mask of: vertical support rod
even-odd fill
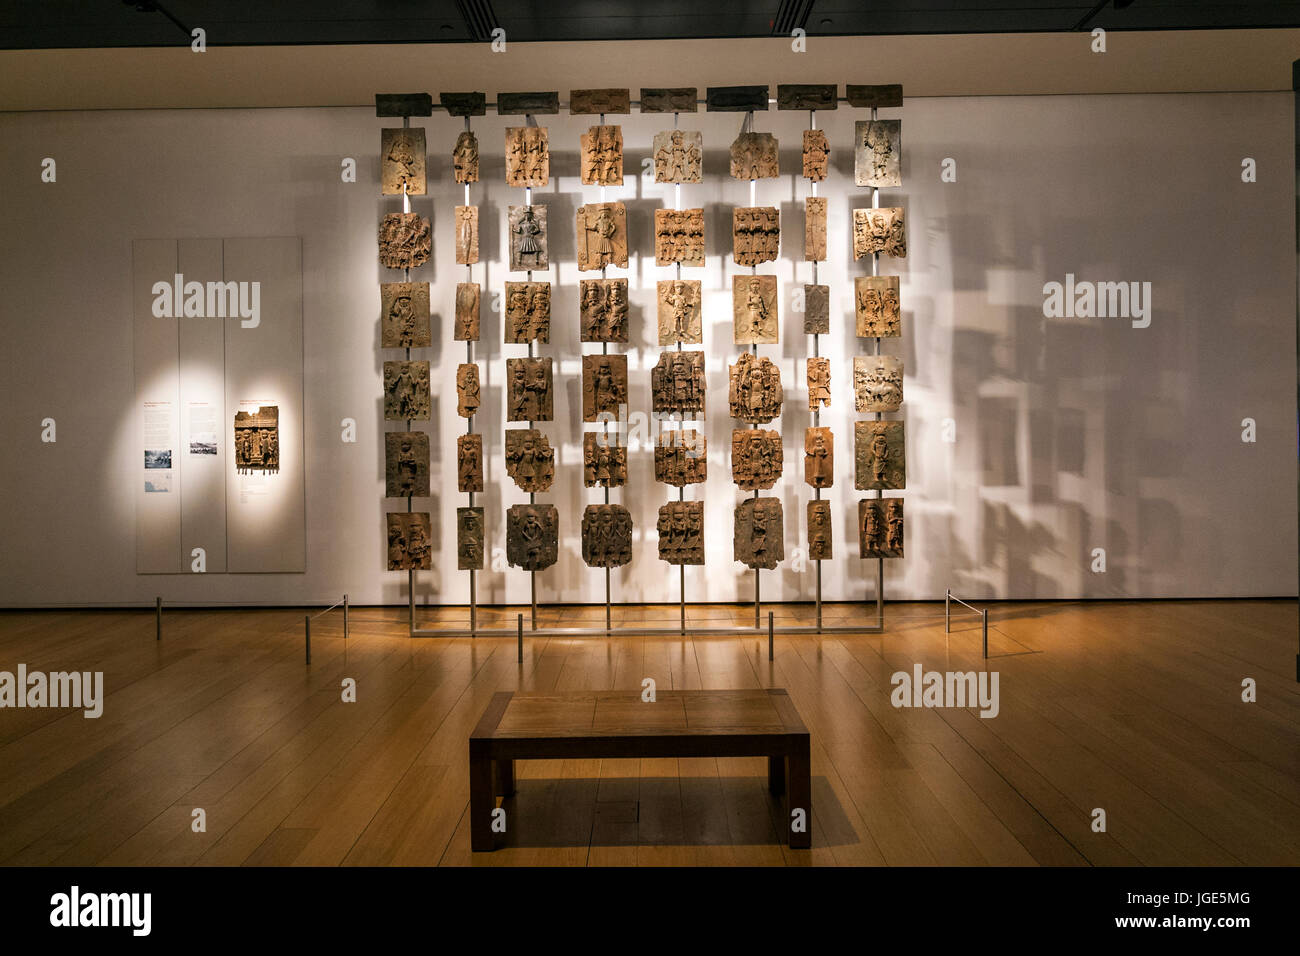
[[[982,620],[983,652],[983,658],[987,661],[988,655],[988,609],[984,608],[981,612]]]
[[[768,613],[768,658],[769,662],[774,661],[774,614],[770,610]]]
[[[823,620],[822,611],[822,563],[819,559],[816,563],[816,626],[819,633],[821,632]]]
[[[305,637],[305,661],[308,666],[311,662],[310,616],[308,615],[304,617]]]
[[[349,606],[348,595],[345,593],[343,597],[343,634],[345,642],[348,638],[349,634]]]
[[[163,601],[160,595],[155,600],[156,624],[156,641],[161,641],[162,633],[162,605]]]
[[[536,582],[536,571],[531,571],[530,576],[531,610],[531,629],[537,630],[537,605]]]
[[[472,568],[469,572],[470,578],[470,629],[472,638],[476,636],[477,620],[476,585],[475,572]]]
[[[945,591],[945,633],[950,633],[950,612],[951,592],[950,588]]]
[[[754,568],[754,599],[755,627],[756,630],[761,627],[761,612],[760,589],[760,569]]]
[[[611,571],[609,567],[605,567],[605,629],[608,637],[612,631],[611,620]]]
[[[1295,165],[1296,201],[1300,204],[1300,60],[1294,60],[1292,66],[1293,91],[1295,91]],[[1300,299],[1297,303],[1296,326],[1297,388],[1296,392],[1297,412],[1297,422],[1300,423]],[[1297,221],[1296,244],[1297,256],[1300,260],[1300,220]],[[1300,651],[1296,656],[1296,681],[1300,684]],[[1300,503],[1300,479],[1298,479],[1297,490],[1297,502]]]
[[[685,565],[679,565],[679,587],[680,609],[680,632],[684,638],[686,631],[686,613],[685,590]]]
[[[517,663],[523,663],[523,614],[517,615]]]
[[[876,588],[876,603],[877,627],[883,627],[883,581],[884,559],[877,559]]]
[[[414,577],[414,570],[408,570],[408,614],[409,636],[414,637],[415,623]]]

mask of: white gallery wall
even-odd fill
[[[913,98],[888,115],[903,118],[903,186],[880,199],[907,208],[908,259],[881,258],[881,273],[901,275],[905,334],[883,348],[904,358],[907,443],[907,558],[886,563],[887,598],[941,598],[946,586],[969,598],[1076,598],[1295,595],[1297,579],[1293,95],[1286,93],[1140,95]],[[346,590],[354,603],[405,603],[406,573],[385,571],[384,513],[406,505],[383,497],[383,431],[403,426],[382,421],[382,362],[401,353],[379,351],[379,283],[401,277],[377,264],[376,223],[400,203],[378,192],[380,120],[367,108],[0,113],[0,304],[7,362],[0,386],[5,547],[0,550],[0,606],[139,603],[288,604],[332,601]],[[141,450],[132,364],[132,240],[301,237],[307,571],[275,574],[136,574],[135,514]],[[573,216],[601,192],[578,182],[578,138],[594,117],[538,117],[550,131],[552,183],[532,196],[549,207],[552,338],[538,353],[556,358],[555,422],[540,425],[558,451],[555,488],[537,498],[561,510],[560,562],[537,577],[542,601],[603,601],[605,576],[580,560],[582,506],[604,497],[581,483],[580,353],[601,347],[579,342],[577,283]],[[743,497],[730,480],[726,366],[740,351],[731,338],[731,240],[731,208],[749,204],[749,184],[729,179],[726,153],[742,114],[682,114],[680,127],[704,132],[705,182],[682,187],[682,205],[705,207],[708,265],[682,273],[703,280],[710,481],[686,492],[705,501],[707,567],[686,569],[689,601],[750,599],[753,574],[731,560],[732,508]],[[428,129],[430,189],[412,208],[433,220],[434,258],[411,277],[432,283],[434,346],[412,354],[432,361],[435,390],[431,433],[433,497],[426,502],[440,546],[433,571],[416,574],[420,603],[465,603],[468,577],[455,566],[455,438],[465,427],[455,413],[454,373],[466,350],[450,337],[455,282],[452,209],[465,195],[450,177],[450,152],[464,121],[441,114],[412,121]],[[782,178],[758,182],[756,204],[781,207],[782,259],[759,268],[780,280],[781,344],[759,349],[780,363],[784,385],[785,479],[771,492],[785,502],[785,563],[762,577],[764,600],[811,600],[815,575],[796,558],[805,541],[802,441],[808,415],[803,360],[812,350],[790,296],[806,281],[799,139],[809,114],[771,110],[754,124],[780,138]],[[818,278],[831,287],[832,406],[821,418],[836,434],[835,559],[823,566],[827,600],[870,596],[875,567],[855,557],[851,358],[871,348],[853,335],[851,280],[871,267],[851,259],[851,209],[872,202],[852,178],[853,122],[867,113],[843,106],[817,115],[832,144],[832,173],[818,193],[830,199],[830,256]],[[486,440],[488,549],[504,548],[504,509],[528,498],[504,475],[504,360],[527,350],[502,344],[501,314],[490,307],[506,278],[505,210],[524,196],[504,183],[503,130],[523,118],[487,116],[472,121],[482,149],[481,182],[474,186],[484,260],[472,273],[483,286],[483,406],[474,423]],[[605,196],[627,202],[630,243],[629,279],[631,412],[650,414],[649,370],[656,360],[655,283],[673,270],[654,266],[652,216],[674,193],[641,174],[653,133],[672,126],[672,116],[623,115],[626,179]],[[633,563],[612,573],[614,601],[677,601],[676,571],[656,559],[655,513],[677,490],[653,481],[653,451],[643,440],[631,447],[629,485],[610,494],[633,511]],[[1043,284],[1076,280],[1151,283],[1151,320],[1044,317]],[[508,568],[479,574],[480,602],[528,601],[528,573]],[[341,441],[343,418],[358,422],[356,443]],[[357,159],[357,183],[342,181],[341,162]],[[57,161],[57,182],[40,181],[45,157]],[[57,442],[41,441],[45,418],[56,420]],[[1242,182],[1243,159],[1255,160],[1257,182]],[[956,182],[940,179],[947,159],[955,162]]]

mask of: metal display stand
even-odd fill
[[[816,561],[816,624],[775,626],[773,611],[768,612],[767,628],[769,660],[774,660],[774,636],[778,634],[793,635],[848,634],[881,633],[884,629],[883,580],[884,559],[876,559],[875,623],[825,626],[822,620],[822,587],[821,560]],[[415,625],[414,572],[409,572],[409,632],[411,637],[516,637],[518,644],[518,662],[523,662],[523,614],[518,614],[515,627],[478,627],[475,571],[469,571],[470,622],[468,628],[420,628]],[[540,637],[580,637],[612,634],[612,591],[611,568],[605,569],[605,628],[538,626],[536,572],[530,572],[531,633]],[[754,569],[754,621],[752,626],[694,626],[691,633],[706,635],[761,636],[763,632],[760,569]],[[619,627],[618,634],[630,636],[687,636],[687,626],[685,565],[679,565],[679,599],[680,617],[677,627],[645,626]],[[681,209],[680,184],[674,184],[674,209]],[[741,131],[752,130],[753,111],[746,114]],[[750,206],[755,203],[756,181],[750,180]],[[813,355],[820,355],[818,335],[813,335]],[[536,127],[536,120],[533,114],[526,114],[525,125]],[[525,204],[531,205],[531,187],[525,187]],[[685,487],[678,488],[678,501],[685,501]],[[472,345],[467,341],[467,361],[472,361]],[[872,274],[876,275],[878,255],[873,255]],[[873,188],[873,206],[878,206],[878,189]],[[815,128],[815,113],[810,111],[810,128]],[[674,112],[674,129],[679,127],[679,114]],[[679,428],[685,425],[684,413],[679,413]],[[681,262],[676,264],[676,277],[681,278]],[[608,436],[608,421],[604,420],[601,427]],[[404,208],[409,212],[409,200],[404,193]],[[533,342],[528,343],[529,357],[533,357]],[[813,277],[816,284],[817,264],[813,262]],[[606,485],[604,499],[609,504],[609,489]],[[466,183],[466,205],[469,205],[469,187]],[[535,503],[535,493],[529,493],[529,503]],[[877,337],[875,354],[879,354],[880,341]],[[603,354],[608,354],[608,343],[603,343]],[[471,434],[474,420],[471,416],[468,427]],[[605,200],[605,189],[601,186],[601,201]],[[532,281],[532,270],[527,270],[528,281]],[[465,117],[466,129],[470,129],[470,119]],[[679,339],[675,347],[680,351],[683,345]],[[814,422],[819,421],[819,410],[815,413]],[[812,191],[815,197],[817,186],[813,182]],[[656,438],[662,434],[662,420]],[[605,116],[600,114],[600,124],[604,124]],[[470,492],[470,505],[475,501]],[[820,500],[820,488],[815,495]],[[877,115],[873,107],[872,119]],[[751,349],[757,353],[756,343]],[[602,266],[601,277],[606,277]],[[751,272],[757,274],[756,265]]]

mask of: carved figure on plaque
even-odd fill
[[[900,421],[857,421],[855,425],[855,457],[856,461],[855,488],[859,490],[900,490],[906,487],[904,423]]]
[[[431,415],[430,363],[426,361],[385,361],[384,366],[384,416],[387,421],[429,420]]]
[[[453,152],[453,165],[455,182],[459,184],[479,182],[479,148],[476,136],[472,131],[466,130],[459,133]]]
[[[621,446],[601,432],[586,432],[583,437],[584,465],[584,485],[588,487],[622,487],[627,481],[627,448]]]
[[[593,185],[621,185],[623,180],[623,138],[620,126],[614,125],[591,126],[580,138],[580,176],[582,184]]]
[[[652,398],[652,411],[663,413],[680,413],[684,417],[703,418],[705,409],[705,370],[704,353],[699,351],[662,352],[651,374]]]
[[[504,334],[506,344],[526,344],[534,340],[548,344],[551,314],[551,284],[547,282],[507,282],[505,284],[505,303],[506,309]]]
[[[430,289],[428,282],[381,283],[381,348],[426,348],[431,344]]]
[[[703,266],[705,262],[704,227],[703,208],[682,210],[656,209],[654,213],[656,265],[667,265],[678,263],[688,266]]]
[[[580,340],[584,342],[617,342],[626,343],[628,339],[628,280],[624,278],[612,279],[580,279]]]
[[[879,355],[875,356],[858,356],[854,358],[854,375],[855,407],[858,412],[893,412],[899,409],[903,400],[903,362],[901,357]]]
[[[505,453],[507,474],[521,490],[531,493],[544,492],[551,487],[554,477],[555,453],[545,434],[536,429],[507,429],[505,433]]]
[[[730,148],[730,172],[732,177],[741,180],[779,177],[778,141],[772,134],[763,132],[740,133]]]
[[[729,369],[729,403],[732,417],[753,424],[767,423],[780,416],[783,399],[783,391],[779,367],[766,357],[760,358],[751,353],[743,353]]]
[[[833,556],[833,537],[831,523],[830,501],[810,500],[807,504],[806,512],[807,518],[808,556],[810,560],[830,560]]]
[[[652,142],[656,183],[698,183],[702,181],[702,135],[699,131],[670,130],[657,133]]]
[[[593,504],[585,507],[581,527],[583,560],[590,567],[622,567],[631,561],[632,536],[632,519],[630,511],[626,507],[615,504]]]
[[[506,363],[507,387],[507,421],[516,422],[552,421],[554,416],[553,409],[553,382],[552,359],[548,357],[533,358],[507,358]]]
[[[829,334],[829,286],[804,284],[804,334]]]
[[[462,493],[484,492],[483,445],[483,438],[481,434],[471,433],[460,435],[457,440],[457,475],[458,491]]]
[[[807,358],[806,375],[809,411],[816,411],[820,405],[831,406],[830,373],[830,362],[828,358],[822,357]]]
[[[783,511],[780,499],[773,497],[761,497],[744,501],[737,505],[734,512],[733,551],[734,559],[753,569],[774,570],[784,558],[783,533]]]
[[[678,342],[689,344],[702,344],[702,284],[700,280],[660,280],[657,284],[657,314],[658,342],[660,346],[672,345]]]
[[[901,314],[898,276],[860,276],[855,278],[856,336],[870,338],[893,337],[901,336]]]
[[[425,512],[400,512],[387,514],[387,570],[432,570],[432,539],[430,513]]]
[[[824,131],[819,129],[803,130],[802,157],[802,176],[814,182],[825,181],[828,171],[828,162],[830,149],[829,142]]]
[[[770,489],[780,479],[783,468],[783,449],[780,434],[773,430],[755,429],[734,429],[732,435],[732,472],[734,484],[747,491]]]
[[[901,120],[860,120],[855,123],[855,185],[880,188],[901,186]]]
[[[736,275],[733,279],[733,340],[735,344],[774,344],[778,342],[777,280],[775,276],[765,275],[756,276]]]
[[[805,200],[805,261],[824,261],[827,257],[827,199],[823,197],[810,197]]]
[[[654,455],[655,471],[655,480],[672,486],[683,487],[689,484],[705,482],[707,478],[707,440],[704,434],[694,429],[681,429],[661,432],[657,438]]]
[[[428,433],[420,431],[406,432],[385,432],[385,493],[387,497],[430,497],[430,449]]]
[[[480,381],[478,365],[473,363],[460,363],[458,367],[456,377],[457,399],[458,399],[457,414],[464,418],[471,418],[477,411],[481,402],[480,395]]]
[[[508,206],[509,245],[509,271],[544,270],[548,268],[547,207],[543,205],[512,206]]]
[[[506,132],[506,179],[509,186],[516,187],[545,187],[549,181],[549,148],[547,127],[507,127]]]
[[[260,406],[256,412],[237,411],[234,418],[234,441],[236,472],[243,474],[259,471],[266,473],[279,472],[278,443],[278,406]]]
[[[507,560],[510,565],[529,571],[541,571],[555,564],[558,557],[558,511],[554,505],[544,504],[512,505],[507,512]]]
[[[580,271],[597,271],[607,266],[627,267],[628,247],[626,225],[626,210],[624,202],[609,202],[580,206],[577,215],[577,249],[578,267]]]
[[[704,509],[702,501],[678,501],[665,504],[659,507],[657,525],[659,559],[673,565],[704,565]]]
[[[380,263],[387,268],[400,269],[419,267],[428,261],[431,251],[431,229],[429,221],[416,213],[390,213],[385,215],[381,221],[378,235]]]
[[[476,506],[457,508],[457,548],[458,570],[484,570],[485,537],[485,508]]]
[[[834,437],[830,427],[809,427],[805,433],[805,482],[813,488],[828,488],[833,485],[834,475]]]
[[[458,283],[456,289],[454,330],[453,331],[454,341],[478,341],[480,336],[480,322],[481,288],[477,283]]]
[[[904,538],[903,498],[884,498],[879,499],[864,499],[859,501],[859,520],[860,558],[903,558]]]
[[[583,373],[582,384],[583,406],[583,422],[592,422],[600,420],[601,416],[608,416],[610,420],[618,420],[620,406],[626,406],[628,398],[627,355],[602,354],[598,355],[583,355],[582,360]]]
[[[738,207],[733,210],[733,255],[738,265],[753,266],[768,261],[774,261],[779,257],[780,227],[779,210],[775,207]]]
[[[479,262],[478,219],[478,206],[456,206],[455,211],[456,230],[455,247],[456,263],[466,265]]]
[[[426,194],[426,135],[423,127],[406,128],[383,128],[381,135],[381,193],[385,195],[395,194],[422,195]]]
[[[855,260],[881,253],[897,258],[905,258],[907,254],[904,209],[900,207],[857,209],[853,210],[853,243]]]

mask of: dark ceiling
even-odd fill
[[[1049,32],[1093,29],[1150,30],[1300,26],[1300,0],[1280,2],[1228,2],[1224,0],[857,0],[666,0],[576,0],[546,3],[526,0],[457,0],[448,3],[413,0],[356,0],[352,3],[293,0],[3,0],[0,4],[0,49],[81,48],[188,45],[192,28],[203,27],[209,46],[375,43],[483,42],[500,26],[510,42],[784,36],[797,26],[815,35]]]

